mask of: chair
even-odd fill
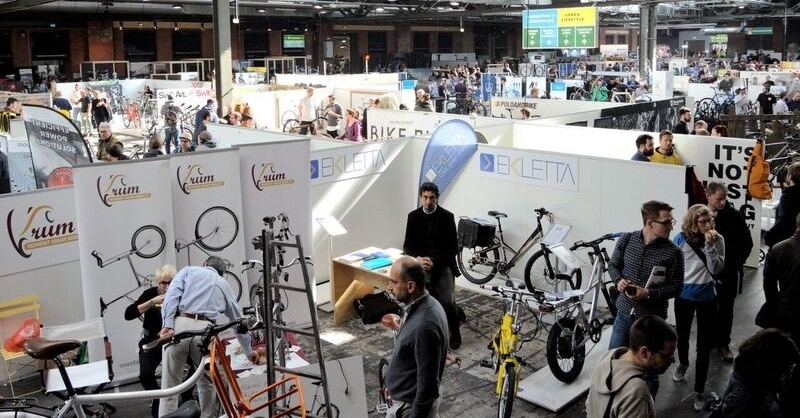
[[[86,364],[67,365],[66,371],[75,390],[80,393],[97,393],[113,380],[112,358],[111,347],[107,336],[102,318],[97,318],[85,321],[57,326],[42,326],[42,337],[49,340],[77,340],[85,343],[82,348],[88,347],[90,361]],[[43,392],[47,394],[54,394],[62,399],[66,399],[66,387],[57,368],[53,367],[52,362],[48,360],[41,363],[41,374],[43,382]],[[101,342],[104,349],[104,356],[98,360],[92,362],[91,360],[99,356],[93,354]],[[114,408],[109,405],[103,404],[112,413]]]
[[[10,387],[12,398],[17,396],[14,389],[13,382],[13,377],[19,373],[23,368],[33,364],[23,351],[15,352],[8,352],[2,347],[4,342],[19,326],[25,320],[33,316],[39,321],[40,300],[38,295],[31,294],[7,301],[0,302],[0,321],[2,321],[2,325],[0,325],[0,353],[2,356],[8,386]],[[12,371],[12,364],[24,357],[29,360],[26,363],[20,366],[16,370]]]

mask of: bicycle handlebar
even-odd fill
[[[540,208],[534,209],[534,210],[539,216],[543,216],[551,214],[548,210],[542,207]]]
[[[145,344],[141,347],[144,352],[148,352],[166,343],[175,344],[184,339],[199,336],[203,337],[202,341],[203,345],[207,345],[206,340],[224,331],[237,326],[237,333],[242,334],[249,331],[248,318],[241,319],[220,325],[208,325],[206,328],[197,330],[189,330],[174,334],[170,337],[161,337],[149,343]]]
[[[103,268],[103,261],[98,252],[99,251],[93,250],[91,253],[91,255],[95,258],[98,265],[98,267]]]
[[[519,296],[522,299],[531,299],[535,300],[540,303],[544,301],[546,293],[541,290],[534,290],[534,292],[529,292],[524,289],[520,290],[502,286],[492,285],[480,285],[480,288],[493,291],[499,293],[504,296],[511,294]]]
[[[574,250],[580,248],[593,248],[599,244],[607,240],[613,240],[623,235],[623,232],[618,232],[614,233],[609,233],[602,236],[594,240],[587,242],[581,240],[574,243],[570,250]]]

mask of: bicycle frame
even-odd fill
[[[492,341],[493,350],[498,354],[498,360],[496,368],[497,375],[496,390],[496,394],[499,396],[502,390],[503,380],[505,376],[505,365],[509,363],[513,363],[515,371],[519,371],[521,365],[520,362],[514,355],[518,348],[519,339],[518,332],[517,319],[519,312],[519,302],[516,300],[517,296],[513,294],[512,298],[511,307],[503,314],[500,325],[495,336]],[[514,384],[514,393],[516,393],[519,381],[519,376],[517,373]]]
[[[543,236],[543,228],[541,220],[544,215],[539,215],[536,220],[537,224],[536,228],[521,246],[518,250],[515,250],[507,244],[505,242],[502,227],[499,218],[497,220],[499,243],[483,250],[482,252],[489,252],[495,249],[501,249],[501,261],[507,265],[507,270],[510,270]],[[506,251],[513,253],[512,259],[508,260]]]

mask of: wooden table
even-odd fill
[[[331,300],[334,305],[334,323],[338,326],[357,316],[353,305],[354,301],[374,292],[374,288],[386,289],[388,287],[390,266],[374,270],[363,268],[360,261],[352,263],[333,258],[331,268]]]

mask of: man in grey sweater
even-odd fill
[[[399,329],[386,380],[389,394],[394,403],[387,413],[387,418],[438,418],[439,396],[439,388],[445,365],[448,346],[448,331],[447,320],[442,306],[425,290],[425,273],[421,263],[409,256],[403,256],[392,265],[388,289],[400,303],[404,304],[404,313],[402,317],[395,317],[392,328]]]

